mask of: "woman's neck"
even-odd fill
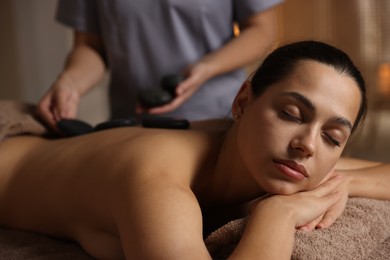
[[[234,204],[247,202],[264,194],[259,185],[255,181],[244,164],[237,144],[237,127],[234,123],[227,131],[223,138],[215,165],[214,172],[210,175],[208,189],[210,191],[214,201],[218,204]]]

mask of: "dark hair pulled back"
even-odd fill
[[[259,96],[270,86],[284,79],[289,76],[300,61],[306,60],[310,60],[319,62],[334,68],[336,71],[349,76],[356,82],[361,94],[361,101],[358,114],[352,129],[352,133],[363,120],[367,111],[366,89],[364,80],[360,72],[346,53],[337,48],[322,42],[314,41],[302,41],[285,45],[278,48],[268,55],[253,76],[251,80],[252,84],[252,91],[255,96]]]

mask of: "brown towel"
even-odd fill
[[[5,260],[18,260],[23,259],[46,260],[70,260],[68,259],[77,260],[92,260],[93,258],[83,251],[80,246],[74,243],[66,241],[51,238],[41,235],[29,232],[19,231],[0,228],[0,259]]]
[[[349,259],[353,260],[364,259],[386,260],[390,259],[390,201],[384,201],[361,198],[351,198],[348,202],[345,210],[341,217],[328,229],[316,230],[309,232],[297,231],[296,233],[292,259]],[[240,239],[245,227],[246,219],[237,219],[225,225],[210,235],[206,240],[206,244],[214,259],[226,259],[234,249]]]
[[[46,127],[38,117],[36,113],[36,107],[33,105],[21,102],[15,101],[0,101],[0,141],[7,137],[22,134],[45,135],[49,133]]]

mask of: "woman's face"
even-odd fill
[[[242,96],[247,92],[248,98],[241,102],[242,106],[237,109],[241,113],[241,117],[238,121],[238,148],[245,165],[252,176],[265,192],[276,194],[289,194],[313,188],[319,184],[331,171],[339,158],[351,133],[352,126],[357,116],[361,100],[361,96],[358,86],[352,78],[337,71],[331,67],[315,61],[301,61],[287,79],[271,86],[260,96],[256,98],[251,95],[250,87],[243,91]]]

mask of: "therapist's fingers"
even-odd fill
[[[153,114],[158,114],[171,112],[179,107],[186,101],[189,96],[187,94],[186,96],[182,95],[173,100],[172,102],[163,106],[148,109],[148,113]]]
[[[53,91],[49,91],[42,99],[39,103],[37,108],[38,112],[44,121],[48,124],[50,128],[57,132],[58,132],[57,126],[57,122],[63,119],[68,119],[75,118],[77,113],[77,108],[79,100],[78,96],[73,96],[68,93],[62,93]]]
[[[201,88],[204,83],[211,77],[210,71],[210,67],[207,63],[203,62],[197,62],[199,63],[189,65],[184,71],[183,74],[185,78],[176,88],[176,96],[172,102],[163,106],[148,109],[148,113],[153,114],[158,114],[170,112],[178,108],[184,103]]]
[[[193,93],[199,89],[203,84],[211,78],[213,77],[212,74],[212,67],[209,62],[208,62],[204,60],[200,60],[200,61],[194,64],[190,64],[184,69],[183,74],[185,76],[185,80],[183,81],[177,86],[176,91],[177,95],[181,95],[189,91]]]
[[[75,118],[77,114],[77,112],[79,101],[79,97],[78,92],[70,89],[67,89],[56,92],[55,101],[54,113],[56,117],[57,120],[64,119],[68,119]]]
[[[204,79],[199,75],[194,74],[194,75],[187,76],[185,80],[183,81],[177,86],[176,91],[177,96],[185,95],[187,93],[193,93],[197,91],[204,82]]]
[[[38,104],[37,108],[38,112],[38,113],[41,117],[51,128],[55,129],[56,121],[56,119],[53,110],[52,97],[52,93],[47,93]]]
[[[197,89],[193,88],[195,89],[189,89],[185,92],[179,95],[171,102],[165,105],[158,107],[152,108],[148,110],[148,113],[153,114],[158,114],[170,112],[176,109],[182,105],[185,102],[194,94]]]

